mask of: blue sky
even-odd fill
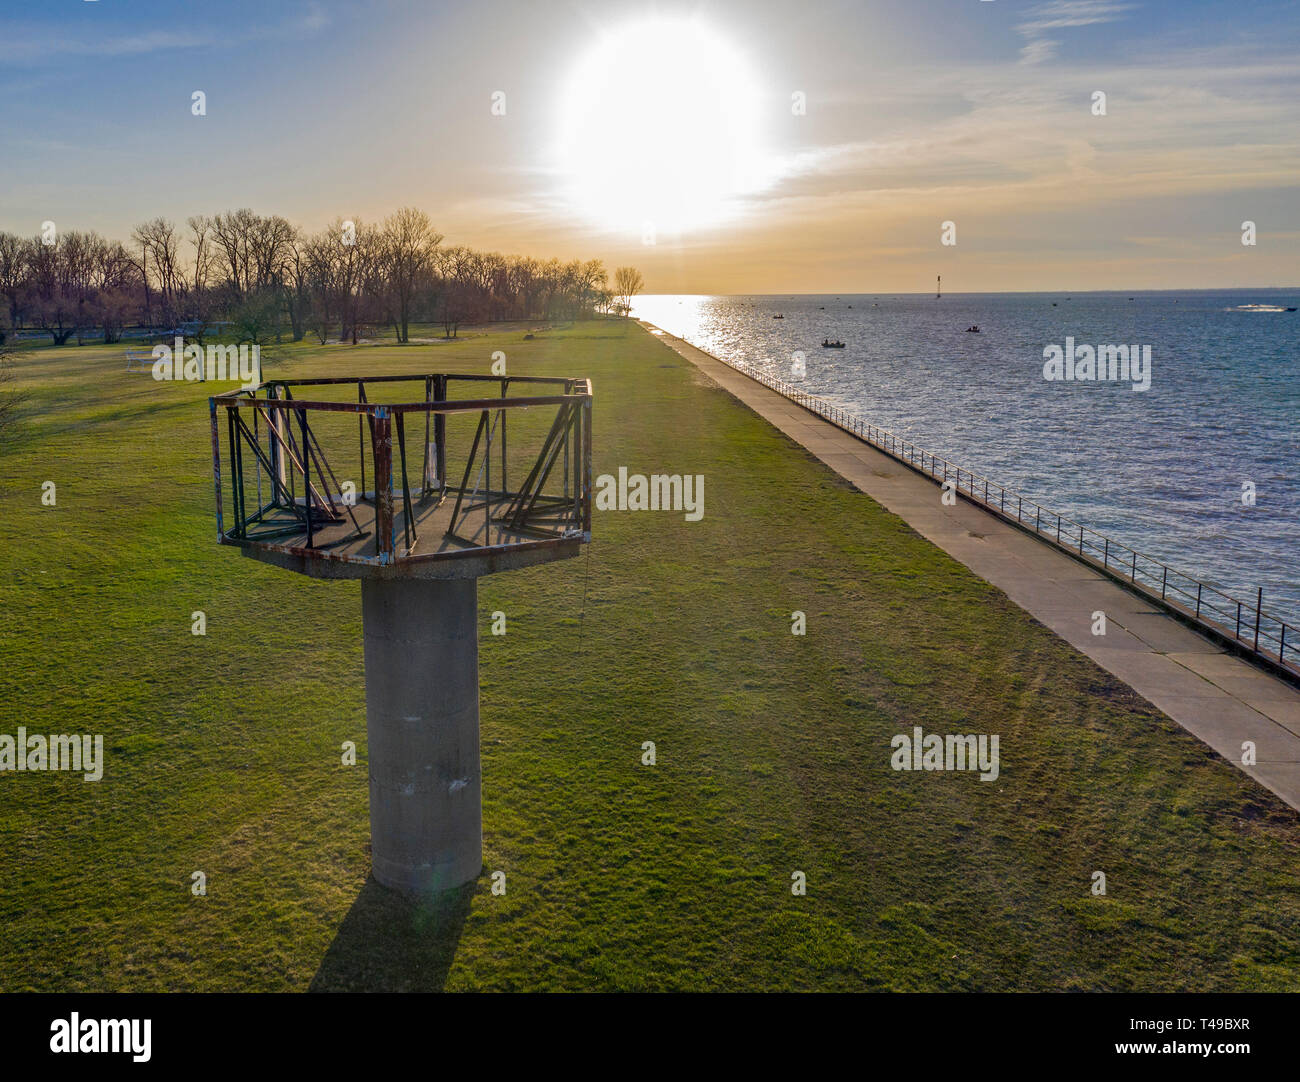
[[[32,235],[46,218],[125,239],[134,223],[159,214],[176,219],[246,205],[318,229],[338,216],[372,220],[408,203],[427,210],[451,242],[533,254],[635,262],[654,292],[922,290],[941,272],[953,290],[1296,285],[1300,232],[1300,10],[1295,2],[1178,0],[882,0],[878,2],[536,3],[147,2],[64,0],[37,5],[2,1],[0,18],[0,228]],[[635,207],[612,225],[566,197],[555,152],[566,85],[581,57],[610,29],[655,12],[667,17],[689,13],[743,60],[770,175],[760,189],[738,193],[726,218],[682,231],[664,228],[648,246]],[[689,185],[691,168],[666,138],[655,153]],[[1261,242],[1247,249],[1238,240],[1242,220],[1256,220]],[[506,116],[491,116],[488,100],[498,89],[508,95]],[[957,246],[938,246],[944,220],[957,222]],[[1089,112],[1096,89],[1107,94],[1107,116]],[[195,89],[207,94],[207,115],[190,114]],[[806,115],[791,115],[795,90],[806,94]]]

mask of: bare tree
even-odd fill
[[[625,266],[616,269],[614,279],[614,296],[617,302],[617,308],[624,317],[629,314],[633,298],[643,290],[644,284],[641,273],[635,267]]]
[[[306,333],[312,310],[312,270],[311,241],[299,230],[295,229],[285,246],[283,277],[285,304],[288,313],[293,342],[301,341]]]
[[[426,285],[431,275],[433,254],[444,237],[435,231],[427,214],[414,208],[407,207],[400,209],[383,222],[379,239],[380,253],[398,342],[409,342],[409,326],[415,301],[421,287]]]
[[[194,259],[192,271],[192,292],[197,295],[204,293],[207,289],[213,261],[211,230],[211,220],[202,215],[188,217],[187,222],[191,232],[191,243],[194,249]]]
[[[185,276],[180,259],[180,238],[173,223],[161,217],[144,223],[133,230],[132,239],[141,252],[140,272],[145,282],[146,319],[151,319],[151,308],[149,298],[149,286],[152,282],[160,301],[164,323],[176,323],[180,316],[180,300],[185,291]]]
[[[0,295],[6,303],[9,328],[16,330],[21,321],[22,299],[28,271],[27,248],[26,241],[14,234],[0,231]],[[0,344],[5,340],[0,336]]]
[[[180,230],[164,217],[148,220],[132,230],[131,251],[92,232],[66,232],[52,245],[0,232],[0,342],[27,327],[41,327],[59,345],[101,326],[107,343],[121,339],[130,320],[141,318],[150,326],[184,324],[188,335],[200,340],[213,319],[238,323],[244,339],[278,339],[286,318],[296,342],[312,330],[325,342],[334,336],[357,343],[367,326],[391,323],[400,342],[409,342],[412,323],[435,319],[451,338],[465,322],[511,319],[579,319],[610,310],[614,298],[601,260],[546,261],[460,247],[446,249],[425,212],[407,206],[391,214],[378,228],[341,221],[309,238],[281,216],[257,214],[247,208],[188,218]]]

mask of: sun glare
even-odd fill
[[[666,235],[717,224],[739,212],[739,197],[763,187],[765,181],[760,138],[760,92],[746,62],[733,46],[696,19],[656,19],[634,22],[602,35],[572,72],[561,108],[559,164],[566,192],[576,209],[605,229]]]

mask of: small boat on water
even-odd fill
[[[980,329],[978,325],[973,325],[965,329],[967,333],[981,333]]]
[[[774,319],[783,319],[785,318],[783,314],[777,314],[772,317]]]
[[[824,339],[822,345],[823,348],[845,348],[845,343],[841,341],[832,341],[828,339]]]

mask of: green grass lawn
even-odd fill
[[[306,989],[1300,989],[1300,826],[1294,813],[947,556],[697,374],[688,363],[636,327],[592,322],[523,342],[520,328],[435,345],[283,346],[268,367],[270,375],[489,370],[493,350],[506,350],[510,373],[589,376],[594,380],[595,470],[705,474],[705,514],[596,512],[593,543],[580,559],[482,579],[480,644],[485,870],[506,872],[507,894],[494,897],[487,877],[437,904],[410,904],[368,881],[367,782],[359,584],[309,581],[215,545],[206,387],[126,374],[120,347],[33,349],[16,366],[32,397],[22,429],[0,453],[0,732],[104,733],[107,765],[97,785],[67,774],[0,773],[0,989],[173,990]],[[890,738],[919,725],[928,731],[999,733],[1003,773],[993,784],[969,774],[892,771]],[[357,741],[361,764],[340,765],[345,740]],[[190,634],[191,612],[207,612],[207,637]],[[791,611],[807,612],[807,636],[791,635]],[[1107,873],[1107,897],[1090,895],[1093,870]],[[488,633],[495,609],[507,612],[508,634]],[[190,894],[193,871],[207,873],[207,897]],[[40,504],[45,480],[57,482],[57,507]],[[792,871],[807,873],[807,896],[791,894]],[[645,740],[657,744],[657,766],[640,765]]]

